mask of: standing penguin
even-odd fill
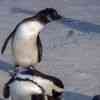
[[[51,8],[47,8],[43,10],[42,10],[36,14],[36,15],[25,19],[20,22],[11,33],[7,38],[5,41],[1,51],[2,55],[3,54],[6,48],[8,41],[12,38],[11,44],[12,50],[12,54],[14,57],[15,61],[15,65],[18,66],[24,66],[24,67],[36,64],[40,62],[42,58],[42,44],[40,39],[39,34],[41,31],[45,26],[47,24],[52,21],[58,20],[63,18],[59,15],[55,9]]]
[[[7,98],[10,96],[12,97],[12,100],[61,100],[60,96],[61,96],[64,91],[64,86],[62,82],[62,81],[57,78],[53,76],[47,75],[38,71],[39,70],[34,69],[30,67],[28,68],[23,68],[23,70],[20,70],[5,84],[4,89],[3,95],[6,99]],[[30,98],[32,99],[29,99]]]

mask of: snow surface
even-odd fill
[[[41,39],[43,43],[44,50],[44,54],[42,62],[40,64],[36,65],[39,70],[41,71],[49,74],[58,77],[64,82],[65,88],[64,100],[91,100],[93,95],[98,94],[100,93],[100,40],[100,1],[98,0],[0,0],[0,48],[1,48],[5,39],[9,33],[13,30],[17,23],[23,19],[23,18],[34,15],[35,13],[44,8],[48,7],[52,7],[57,9],[59,13],[61,13],[65,18],[61,23],[53,22],[47,25],[45,29],[40,33]],[[8,71],[10,67],[10,63],[13,63],[13,58],[11,55],[10,49],[10,45],[9,45],[5,53],[5,55],[0,55],[0,70],[1,68],[0,75],[0,95],[2,99],[2,88],[4,84],[9,78],[9,77],[8,73],[3,70]]]

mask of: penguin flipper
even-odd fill
[[[9,98],[10,94],[8,83],[7,85],[6,83],[3,90],[3,94],[4,98]]]
[[[41,41],[39,35],[37,37],[37,44],[38,48],[37,46],[38,50],[38,61],[39,63],[42,59],[43,50]]]
[[[40,94],[42,95],[33,95],[31,96],[31,100],[44,100],[44,95]]]
[[[1,50],[1,54],[3,54],[7,46],[8,42],[13,35],[13,31],[6,39],[3,45]]]
[[[10,89],[9,85],[14,81],[14,77],[16,76],[14,76],[9,80],[8,81],[4,86],[3,90],[3,94],[4,98],[9,98],[10,94]]]

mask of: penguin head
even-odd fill
[[[42,10],[36,14],[37,19],[42,22],[45,23],[49,23],[49,22],[62,19],[62,16],[59,14],[58,13],[54,8],[47,8],[43,10]]]

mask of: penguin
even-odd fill
[[[61,80],[53,76],[50,76],[30,67],[29,68],[25,68],[22,70],[18,71],[15,75],[16,76],[12,76],[10,80],[5,84],[3,91],[4,91],[3,94],[4,97],[7,98],[11,95],[12,99],[13,98],[12,100],[26,100],[25,98],[28,98],[26,99],[29,100],[61,100],[61,98],[60,98],[64,91],[64,86]],[[17,97],[20,97],[25,99],[21,99]],[[31,99],[28,99],[29,97],[29,95]]]
[[[24,79],[24,77],[27,78],[31,79],[29,80],[34,80],[36,82],[43,88],[44,88],[44,89],[46,93],[46,95],[50,95],[50,96],[54,95],[55,97],[58,96],[63,93],[64,89],[64,85],[62,81],[59,79],[53,76],[48,75],[43,73],[39,71],[35,68],[32,68],[31,66],[27,68],[25,68],[22,70],[17,71],[16,76],[17,77],[19,77]]]
[[[48,97],[44,95],[44,89],[35,82],[34,81],[29,79],[29,78],[24,79],[20,78],[15,78],[15,76],[14,76],[11,78],[10,79],[4,86],[3,93],[4,98],[6,98],[6,99],[10,97],[11,97],[12,100],[49,100],[46,98]]]
[[[9,35],[6,39],[3,45],[1,50],[1,54],[3,54],[5,50],[10,39],[11,39],[11,46],[12,56],[14,57],[15,65],[16,67],[20,66],[24,67],[33,65],[39,63],[42,59],[43,49],[39,34],[40,34],[40,32],[44,29],[45,25],[46,25],[51,22],[54,21],[62,19],[62,16],[59,14],[58,13],[54,8],[46,8],[40,11],[34,16],[23,19],[20,23],[18,23],[13,31]]]
[[[92,100],[100,100],[100,95],[95,95]]]

